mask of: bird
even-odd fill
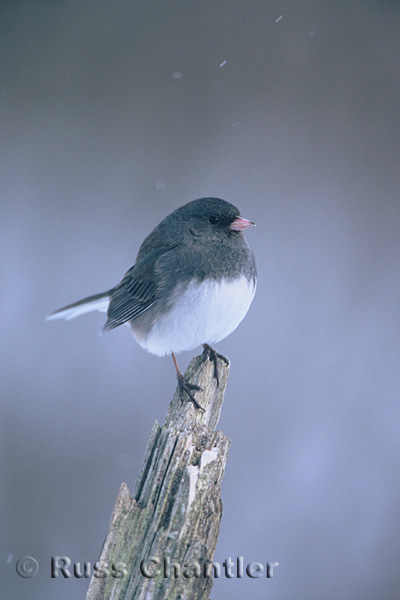
[[[109,331],[123,324],[129,325],[134,338],[144,350],[158,356],[171,355],[175,366],[181,400],[185,393],[197,409],[204,410],[193,394],[201,388],[187,381],[179,369],[176,354],[203,346],[205,355],[214,362],[214,376],[219,384],[217,358],[221,356],[211,347],[232,333],[246,315],[256,292],[257,275],[254,255],[242,231],[256,224],[240,216],[239,210],[232,204],[220,198],[206,197],[191,201],[175,210],[160,222],[145,239],[139,249],[135,263],[116,286],[104,292],[89,296],[55,311],[48,316],[46,320],[61,319],[69,320],[86,313],[97,310],[108,313],[103,330]]]

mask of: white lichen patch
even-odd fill
[[[196,487],[199,475],[200,470],[198,466],[188,465],[187,469],[189,476],[189,491],[187,509],[189,512],[190,506],[194,499],[196,494]]]
[[[209,464],[218,458],[219,452],[219,447],[215,447],[210,450],[205,450],[201,456],[200,467],[200,471],[204,468]]]

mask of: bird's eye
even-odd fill
[[[218,224],[220,220],[218,216],[214,215],[213,215],[209,217],[209,222],[214,225]]]

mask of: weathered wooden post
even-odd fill
[[[220,490],[229,448],[230,440],[215,428],[218,422],[229,371],[229,363],[218,358],[219,387],[213,375],[214,365],[202,355],[192,360],[185,375],[190,382],[200,386],[204,390],[195,394],[205,411],[196,410],[191,402],[182,403],[177,392],[171,402],[164,426],[155,423],[148,444],[143,464],[132,497],[125,482],[121,486],[112,515],[109,530],[100,555],[98,572],[93,574],[85,600],[136,600],[140,599],[165,600],[169,599],[208,600],[213,581],[212,561],[217,541],[222,513]]]

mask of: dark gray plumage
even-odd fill
[[[109,330],[137,317],[155,303],[167,298],[177,284],[193,278],[201,282],[207,279],[233,279],[242,274],[255,280],[256,272],[254,257],[244,237],[240,232],[229,230],[230,223],[239,215],[238,209],[224,200],[213,198],[208,198],[193,201],[179,208],[163,220],[149,235],[140,247],[135,264],[125,275],[120,284],[111,291],[111,299],[107,314],[108,318],[104,329]],[[220,217],[219,223],[213,225],[209,220],[210,216]]]

